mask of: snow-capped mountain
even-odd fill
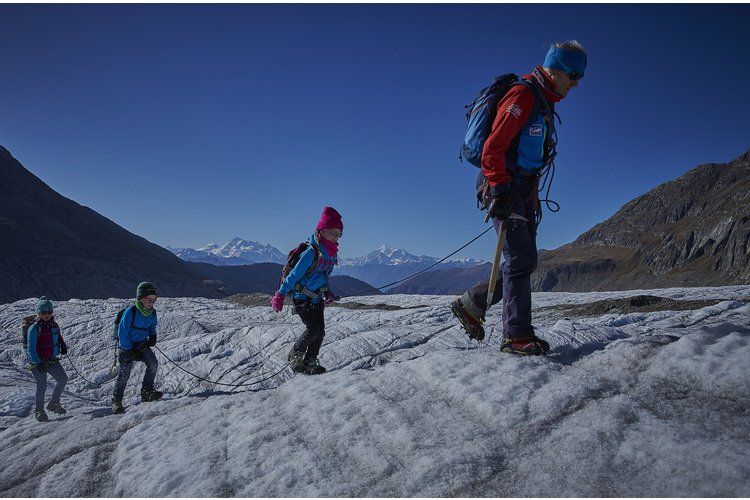
[[[472,259],[465,259],[449,260],[436,264],[441,259],[428,256],[415,256],[402,249],[398,249],[384,245],[363,257],[340,259],[339,264],[334,273],[347,275],[361,280],[378,287],[398,281],[432,266],[434,270],[475,267],[485,262]]]
[[[282,264],[286,261],[286,256],[273,246],[245,240],[237,237],[222,245],[210,244],[198,249],[182,248],[175,249],[168,246],[167,249],[182,259],[188,261],[209,263],[215,265],[242,265],[268,262]]]
[[[438,264],[439,258],[427,256],[415,256],[404,250],[384,245],[363,257],[351,258],[341,258],[333,274],[346,275],[364,281],[378,287],[397,281],[432,266],[433,270],[445,270],[459,268],[470,268],[486,263],[473,259],[465,259],[447,260]],[[243,265],[262,262],[285,263],[287,256],[271,245],[263,245],[259,243],[235,238],[223,245],[210,244],[198,249],[166,247],[174,254],[186,261],[207,263],[215,265]]]

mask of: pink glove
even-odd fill
[[[323,299],[325,303],[325,305],[329,306],[333,304],[335,300],[335,298],[334,294],[329,291],[325,291],[324,293],[323,291]]]
[[[277,291],[271,301],[271,305],[273,309],[274,312],[281,312],[284,303],[285,297],[282,295]]]

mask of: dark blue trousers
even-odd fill
[[[479,283],[466,292],[461,299],[464,306],[477,317],[484,318],[486,311],[490,306],[503,301],[503,328],[505,337],[516,338],[528,336],[534,333],[531,321],[531,275],[537,266],[538,256],[536,240],[538,204],[535,200],[535,186],[532,178],[522,177],[519,185],[514,184],[511,190],[511,200],[513,212],[529,220],[510,219],[506,224],[506,234],[503,249],[504,262],[501,267],[492,303],[488,305],[486,299],[490,280]],[[494,220],[495,228],[499,232],[498,220]]]
[[[131,359],[128,355],[122,352],[119,357],[120,367],[113,391],[113,398],[119,401],[122,401],[129,378],[135,361]],[[158,368],[158,360],[150,347],[141,353],[141,361],[143,361],[146,367],[142,383],[142,387],[149,388],[153,388]]]
[[[504,261],[500,269],[503,285],[502,291],[503,301],[503,327],[505,336],[509,338],[520,338],[534,334],[531,313],[532,304],[531,297],[531,275],[538,265],[538,253],[536,240],[537,232],[537,202],[529,198],[534,188],[532,178],[522,178],[521,185],[511,189],[511,201],[514,212],[529,220],[508,219],[503,252]]]

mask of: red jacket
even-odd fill
[[[514,85],[498,103],[497,108],[497,115],[490,134],[485,143],[482,156],[482,169],[491,186],[508,183],[512,177],[506,170],[506,160],[505,155],[511,143],[523,126],[531,113],[534,103],[534,95],[532,89],[524,85]],[[555,84],[541,68],[537,66],[537,70],[532,74],[525,75],[522,79],[533,80],[539,83],[548,102],[557,104],[563,97],[554,92]]]

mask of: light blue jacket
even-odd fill
[[[129,350],[133,348],[135,344],[139,344],[147,340],[149,335],[156,335],[157,314],[155,309],[150,316],[145,316],[134,307],[128,307],[123,314],[118,329],[119,344],[122,350]]]
[[[329,289],[329,277],[335,264],[335,259],[329,255],[324,246],[320,245],[320,250],[321,254],[316,267],[308,276],[303,276],[313,263],[316,251],[313,246],[308,247],[301,255],[296,265],[282,283],[279,291],[282,295],[286,296],[297,283],[316,293],[320,293],[320,289]],[[293,298],[303,300],[309,298],[297,291],[293,291]],[[318,246],[315,237],[315,233],[313,233],[309,240],[310,245]],[[312,302],[320,302],[320,299],[312,299]]]

